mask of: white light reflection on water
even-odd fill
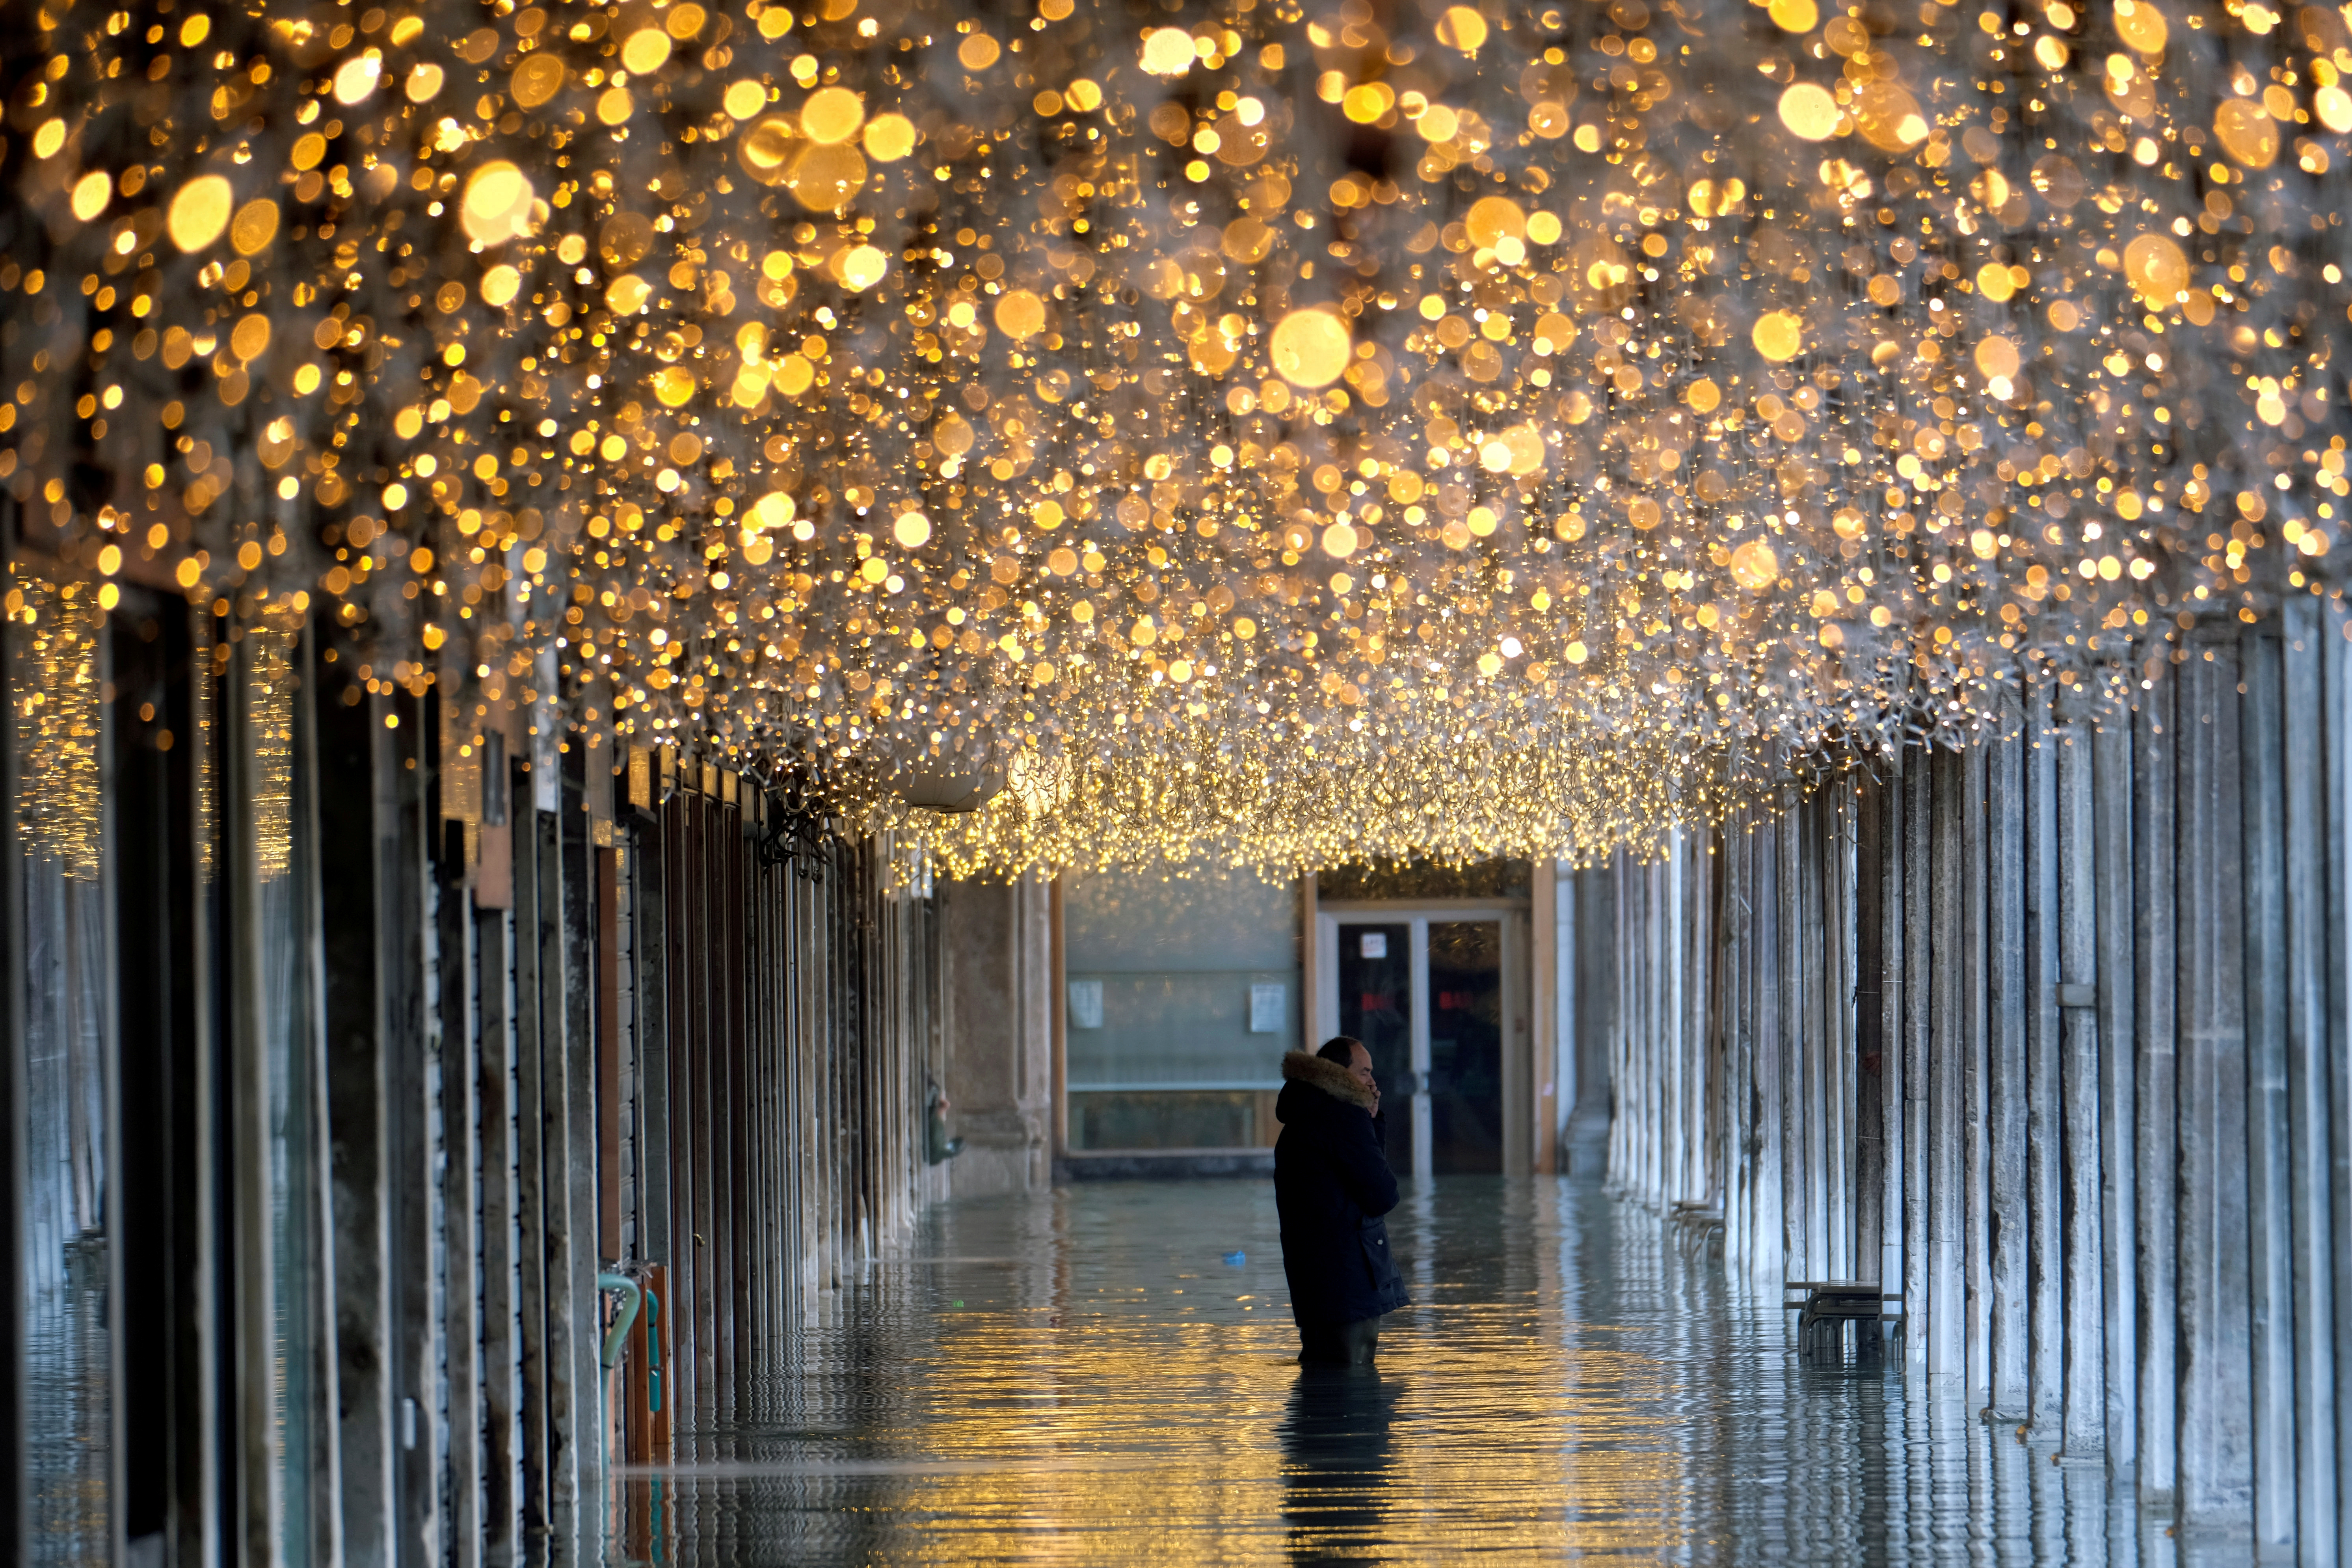
[[[877,1264],[795,1351],[796,1373],[721,1429],[682,1439],[676,1468],[621,1477],[615,1561],[696,1563],[1234,1563],[1568,1560],[1601,1563],[2057,1563],[2158,1568],[2192,1561],[2094,1464],[2063,1463],[1955,1403],[1906,1397],[1899,1375],[1800,1364],[1777,1300],[1727,1291],[1719,1267],[1677,1255],[1657,1216],[1584,1184],[1454,1178],[1410,1197],[1391,1220],[1396,1251],[1417,1300],[1383,1332],[1378,1375],[1305,1374],[1297,1367],[1268,1184],[1102,1184],[941,1208],[925,1219],[910,1258]]]

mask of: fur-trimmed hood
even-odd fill
[[[1282,1064],[1282,1076],[1286,1081],[1312,1087],[1339,1100],[1371,1113],[1376,1102],[1374,1091],[1352,1078],[1349,1068],[1301,1050],[1286,1052]]]

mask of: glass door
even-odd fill
[[[1431,1168],[1439,1173],[1502,1172],[1504,1133],[1502,927],[1498,921],[1426,921]]]
[[[1496,1173],[1505,1169],[1507,1020],[1503,920],[1497,915],[1453,920],[1407,908],[1381,919],[1340,915],[1325,926],[1321,1016],[1367,1044],[1381,1085],[1390,1157],[1400,1174]]]
[[[1347,923],[1339,926],[1338,1033],[1363,1040],[1369,1049],[1382,1094],[1391,1163],[1402,1164],[1409,1144],[1406,1122],[1413,1073],[1411,968],[1412,929],[1407,922]]]

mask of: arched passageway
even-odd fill
[[[1443,1554],[1467,1542],[1693,1559],[1908,1560],[1954,1538],[2017,1562],[2235,1561],[2253,1536],[2305,1552],[2333,1538],[2344,1161],[2341,966],[2344,639],[2334,617],[2202,643],[2123,725],[1858,760],[1653,862],[1330,871],[1296,884],[1125,878],[949,884],[887,840],[849,840],[774,782],[528,722],[467,732],[440,698],[372,691],[332,631],[218,628],[134,591],[105,623],[67,621],[50,653],[107,661],[68,728],[18,731],[7,754],[29,810],[10,865],[13,1392],[26,1550],[62,1562],[119,1542],[176,1552],[255,1529],[339,1552],[478,1560],[608,1549],[709,1561],[775,1539],[809,1562],[963,1546],[1099,1557],[1108,1495],[1160,1522],[1169,1555]],[[1386,1339],[1381,1380],[1333,1392],[1297,1373],[1265,1183],[1267,1055],[1367,1017],[1394,1030],[1395,1160],[1412,1177],[1396,1243],[1416,1303]],[[1902,1299],[1883,1358],[1801,1356],[1779,1286],[1853,1277]],[[1491,1078],[1496,1127],[1463,1173],[1434,1108]]]
[[[2336,1562],[2352,1499],[2352,679],[2347,679],[2352,9],[2296,0],[18,0],[0,27],[0,1559],[164,1568],[436,1568],[589,1557],[1233,1556],[1463,1555]],[[1386,1154],[1411,1191],[1394,1250],[1345,1202],[1318,1240],[1353,1321],[1412,1278],[1381,1376],[1334,1389],[1288,1369],[1265,1205],[1286,1085],[1306,1078],[1385,1194],[1360,1110],[1386,1084]]]

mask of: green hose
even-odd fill
[[[622,1291],[625,1298],[621,1312],[606,1331],[602,1344],[601,1365],[608,1371],[618,1363],[627,1338],[636,1321],[642,1298],[642,1289],[635,1280],[616,1273],[599,1272],[596,1281],[599,1291]]]

